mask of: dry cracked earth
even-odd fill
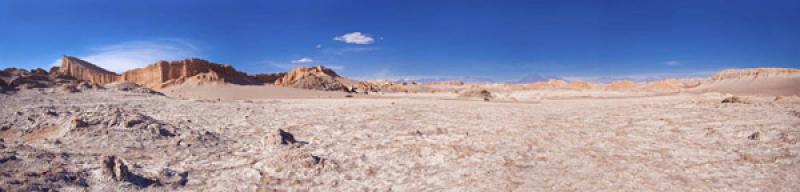
[[[557,99],[525,103],[399,98],[286,99],[230,101],[182,100],[152,94],[107,90],[93,90],[71,93],[30,90],[0,97],[0,191],[363,191],[797,191],[800,187],[800,103],[775,101],[771,98],[754,98],[748,102],[721,103],[723,96],[711,94],[683,94],[668,96],[615,99]]]

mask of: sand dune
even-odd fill
[[[689,90],[696,92],[715,92],[728,93],[738,95],[778,96],[785,96],[800,95],[800,70],[786,69],[751,69],[749,70],[727,70],[719,73],[711,77],[712,81],[706,82],[697,87]]]

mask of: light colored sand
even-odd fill
[[[245,85],[223,84],[216,85],[196,86],[178,86],[166,90],[162,90],[162,92],[172,97],[179,98],[196,99],[217,100],[215,99],[227,100],[267,99],[282,98],[286,99],[297,98],[343,98],[348,93],[299,89],[291,88],[279,87],[271,85]]]
[[[47,94],[21,93],[15,96],[0,96],[0,126],[9,125],[2,133],[6,141],[0,149],[5,156],[13,155],[17,158],[0,165],[0,171],[11,176],[0,175],[0,186],[8,186],[13,179],[31,183],[48,181],[23,173],[60,170],[84,176],[90,191],[136,190],[126,183],[113,181],[103,174],[102,156],[113,155],[125,159],[135,173],[153,176],[166,169],[189,172],[187,186],[150,188],[155,191],[254,191],[258,189],[273,189],[323,191],[795,191],[800,188],[800,103],[773,103],[771,97],[751,98],[754,104],[721,104],[722,95],[716,94],[600,99],[541,100],[538,104],[409,98],[270,99],[213,102],[201,100],[185,100],[140,94],[99,91],[70,94]],[[148,118],[176,131],[177,137],[165,137],[149,132],[143,124],[132,120]],[[287,146],[274,143],[276,129],[285,129],[307,145]],[[69,120],[76,117],[88,120],[108,118],[117,119],[121,124],[104,121],[81,128],[71,128]],[[12,139],[24,138],[25,132],[34,133],[31,141]],[[312,155],[322,158],[321,163],[309,163]],[[53,131],[52,124],[62,129]]]

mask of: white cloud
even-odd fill
[[[314,61],[310,58],[305,57],[303,58],[299,58],[301,59],[291,61],[291,63],[296,64],[308,64],[313,62]]]
[[[97,65],[110,71],[120,73],[131,69],[143,67],[161,60],[178,60],[197,56],[198,49],[188,42],[175,40],[159,40],[155,41],[133,41],[91,48],[88,54],[82,55],[74,55],[77,57]],[[60,65],[60,59],[53,64],[57,66]]]
[[[322,48],[322,44],[318,44],[314,47],[318,49]]]
[[[678,61],[674,60],[669,60],[671,61],[665,61],[664,64],[670,66],[678,66],[682,64]]]
[[[367,35],[360,32],[351,32],[353,33],[348,33],[341,36],[335,37],[334,36],[334,40],[340,41],[351,44],[371,44],[375,41],[374,40],[373,38]]]

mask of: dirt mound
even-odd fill
[[[485,89],[467,89],[460,92],[459,93],[459,97],[466,98],[479,98],[485,100],[489,100],[494,98],[493,94],[489,91]]]
[[[331,69],[321,66],[317,66],[315,67],[300,67],[293,70],[281,78],[275,81],[275,85],[285,87],[332,91],[350,91],[354,85],[359,84],[355,81],[343,78]]]
[[[800,96],[777,96],[776,98],[775,96],[774,102],[779,103],[791,103],[796,104],[800,103]]]
[[[138,93],[153,94],[162,94],[158,92],[148,88],[142,86],[132,82],[122,81],[117,81],[119,82],[115,82],[104,85],[105,88],[113,90],[121,91]]]

